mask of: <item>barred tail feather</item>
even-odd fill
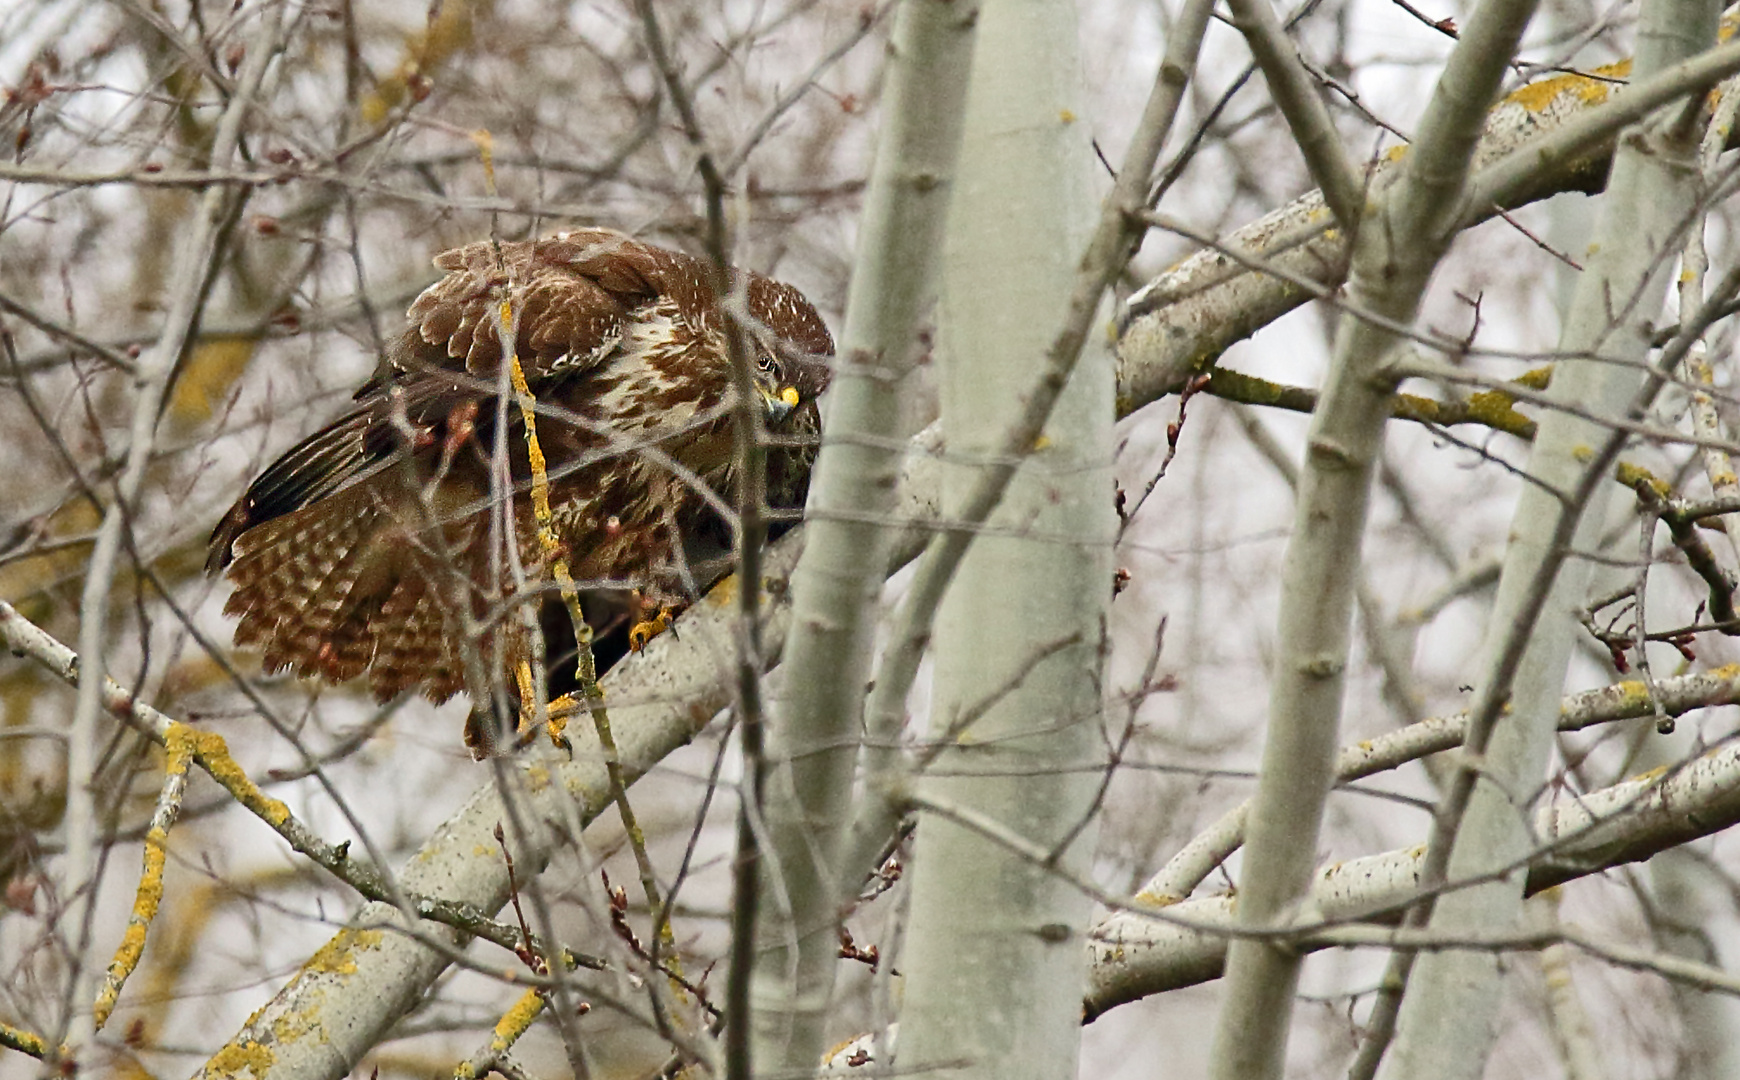
[[[383,603],[370,674],[370,686],[376,697],[384,700],[397,692],[396,687],[422,682],[427,697],[441,702],[464,688],[460,664],[446,634],[439,602],[429,586],[429,576],[420,574],[403,577]]]
[[[364,440],[374,418],[370,410],[356,410],[297,444],[250,484],[246,492],[217,524],[208,543],[207,571],[214,573],[231,563],[234,543],[247,531],[311,505],[361,475],[370,466]]]
[[[239,616],[236,643],[261,647],[263,668],[270,673],[289,668],[302,677],[318,675],[335,682],[354,678],[368,667],[374,656],[380,598],[395,585],[403,568],[394,566],[399,548],[382,536],[397,524],[370,492],[359,487],[251,528],[237,543],[235,557],[227,572],[235,586],[224,612]]]
[[[434,582],[445,578],[420,540],[391,508],[394,492],[376,491],[389,478],[356,485],[311,505],[253,527],[235,543],[235,556],[227,571],[235,587],[224,613],[239,617],[235,643],[260,648],[263,669],[344,682],[366,674],[372,694],[383,702],[415,688],[439,702],[464,689],[462,671],[450,640]],[[462,519],[448,525],[450,546],[469,554],[463,540],[475,523]]]

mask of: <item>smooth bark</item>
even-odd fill
[[[1323,810],[1333,779],[1352,610],[1371,483],[1397,377],[1385,368],[1399,339],[1392,329],[1350,312],[1340,319],[1329,375],[1310,428],[1293,533],[1283,568],[1277,654],[1271,684],[1270,715],[1258,786],[1250,813],[1238,911],[1241,924],[1254,929],[1276,927],[1290,920],[1311,887]],[[1486,115],[1534,5],[1488,1],[1478,8],[1446,66],[1394,188],[1362,216],[1347,292],[1352,306],[1398,325],[1411,323],[1429,278],[1455,235],[1454,208],[1466,183]],[[1216,1030],[1210,1074],[1216,1080],[1267,1080],[1281,1076],[1301,956],[1258,939],[1243,939],[1229,948],[1226,995]]]
[[[1434,846],[1448,841],[1446,880],[1483,879],[1481,883],[1446,894],[1433,905],[1429,930],[1447,935],[1513,928],[1522,914],[1523,873],[1490,878],[1535,847],[1526,811],[1541,792],[1568,658],[1588,582],[1589,564],[1557,548],[1562,515],[1582,515],[1570,545],[1573,551],[1596,550],[1610,484],[1597,487],[1588,507],[1574,505],[1592,447],[1601,445],[1609,434],[1603,425],[1557,409],[1543,417],[1527,468],[1536,482],[1522,487],[1495,603],[1477,703],[1496,703],[1508,696],[1511,710],[1495,724],[1477,707],[1470,730],[1468,763],[1440,806]],[[1682,124],[1676,141],[1670,131],[1648,139],[1640,129],[1621,137],[1584,277],[1578,282],[1560,345],[1562,355],[1600,358],[1561,361],[1550,392],[1585,415],[1626,417],[1643,384],[1643,365],[1697,191],[1696,126]],[[1415,962],[1396,1022],[1396,1043],[1380,1075],[1398,1078],[1478,1078],[1492,1046],[1501,994],[1498,957],[1464,950],[1424,955]],[[1645,6],[1637,59],[1638,75],[1646,77],[1713,45],[1719,6],[1706,0],[1662,0]],[[1530,598],[1546,580],[1552,583],[1530,633]],[[1516,672],[1506,695],[1502,671]]]
[[[973,45],[976,4],[913,0],[900,7],[888,57],[885,120],[871,177],[825,429],[827,435],[813,477],[808,538],[792,580],[793,620],[784,655],[784,691],[775,708],[769,751],[773,771],[766,808],[772,869],[762,873],[762,928],[753,987],[754,1059],[762,1069],[803,1069],[820,1060],[838,956],[840,908],[841,840],[853,812],[853,774],[884,567],[897,526],[894,516],[908,378],[923,348],[918,336],[934,302],[936,270],[953,175]]]
[[[1077,1068],[1087,898],[1068,879],[1084,870],[1097,833],[1091,822],[1098,775],[1080,768],[1101,746],[1101,637],[1111,592],[1112,491],[1111,466],[1112,380],[1108,355],[1090,347],[1074,368],[1038,441],[959,565],[938,616],[931,735],[947,745],[920,782],[926,799],[987,819],[1052,853],[1052,865],[1037,865],[936,812],[921,812],[912,875],[911,929],[900,963],[906,977],[897,1069],[960,1077],[1068,1078]],[[943,468],[945,517],[964,511],[981,482],[974,456],[1000,452],[1047,363],[1047,348],[1065,313],[1089,230],[1091,148],[1081,109],[1074,5],[1058,0],[990,0],[982,9],[956,196],[952,208],[942,290],[943,420],[953,460]]]

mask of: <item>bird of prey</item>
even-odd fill
[[[239,618],[235,641],[262,650],[263,666],[338,683],[364,675],[380,701],[416,688],[437,702],[468,688],[461,642],[469,637],[484,656],[514,666],[527,658],[520,603],[537,603],[547,628],[563,622],[533,515],[524,423],[503,371],[502,300],[510,301],[512,340],[536,405],[535,429],[546,459],[555,539],[585,597],[587,620],[601,636],[622,632],[649,610],[678,609],[725,569],[731,549],[737,473],[733,449],[733,373],[725,323],[706,262],[605,229],[583,229],[523,242],[481,242],[445,252],[434,263],[447,274],[411,303],[406,330],[393,341],[348,413],[287,451],[253,481],[211,533],[207,569],[226,571],[235,588],[224,611]],[[833,342],[819,314],[797,289],[756,273],[731,273],[768,443],[766,501],[774,509],[801,510],[819,430],[816,397],[827,385]]]

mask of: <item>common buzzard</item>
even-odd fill
[[[346,414],[289,450],[252,482],[211,535],[207,569],[226,572],[236,588],[224,611],[239,618],[235,642],[262,649],[264,667],[341,682],[366,674],[373,694],[383,701],[415,687],[438,702],[467,687],[459,643],[469,622],[484,653],[516,664],[525,653],[517,602],[532,598],[552,631],[563,623],[533,521],[524,426],[515,400],[503,397],[501,300],[517,309],[516,351],[537,405],[537,433],[548,463],[553,522],[559,545],[585,598],[588,621],[602,637],[619,636],[645,611],[680,607],[723,571],[730,551],[735,485],[731,369],[723,320],[703,261],[604,229],[583,229],[533,241],[471,244],[439,255],[434,264],[448,273],[412,302],[408,323]],[[816,398],[828,382],[832,337],[814,308],[795,288],[754,273],[732,272],[745,304],[756,388],[769,438],[767,500],[777,510],[802,508],[819,428]],[[509,519],[520,569],[517,579],[501,537]],[[491,467],[505,451],[507,477]]]

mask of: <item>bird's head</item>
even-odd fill
[[[747,285],[748,310],[752,320],[752,339],[755,385],[769,427],[785,427],[796,417],[814,413],[814,401],[828,386],[831,370],[829,365],[834,349],[832,338],[816,309],[794,287],[754,274]]]
[[[830,372],[825,358],[795,352],[782,344],[779,348],[757,351],[754,376],[757,396],[763,407],[766,423],[771,427],[780,427],[802,406],[813,403],[827,385]]]

